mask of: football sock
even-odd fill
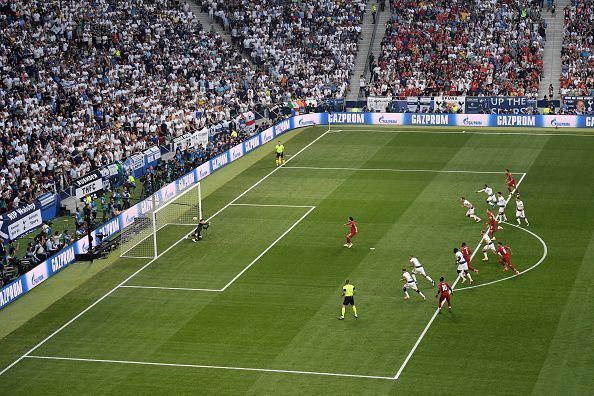
[[[488,259],[487,253],[486,252],[482,253],[484,254],[484,259]]]
[[[472,281],[473,283],[473,280],[469,272],[468,274],[466,274],[468,277],[471,283]]]
[[[517,218],[517,221],[519,225],[521,225],[521,221],[520,218]]]
[[[343,316],[344,318],[345,312],[345,308],[344,305],[341,309],[341,316]]]
[[[412,276],[412,277],[416,284],[417,282],[418,284],[415,274],[410,275]]]
[[[425,276],[427,280],[431,283],[433,283],[433,281],[429,276]]]
[[[355,307],[353,304],[352,309],[355,316],[358,316],[357,313],[356,305]]]
[[[419,290],[417,292],[421,297],[426,298],[424,294]]]
[[[409,298],[409,295],[407,291],[404,292],[405,296],[405,297]]]

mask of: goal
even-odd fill
[[[152,209],[135,218],[133,222],[121,232],[120,257],[153,259],[174,243],[188,235],[197,225],[199,220],[202,216],[201,193],[201,184],[197,183],[170,200],[161,198],[162,194],[156,193],[146,200],[147,205],[150,205]]]

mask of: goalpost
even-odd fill
[[[198,222],[202,217],[201,190],[201,183],[199,182],[172,199],[168,200],[161,200],[158,193],[153,194],[148,200],[152,201],[152,209],[135,218],[133,222],[121,232],[120,257],[129,258],[155,259],[161,251],[188,234],[191,230],[197,226]],[[160,246],[160,242],[165,246]]]

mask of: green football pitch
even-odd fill
[[[158,232],[159,254],[155,260],[119,259],[0,340],[0,388],[4,394],[370,394],[588,394],[594,389],[594,232],[594,136],[575,130],[568,134],[528,129],[461,130],[460,129],[340,127],[300,129],[283,136],[289,161],[276,169],[271,144],[262,149],[270,154],[255,162],[252,153],[232,165],[239,171],[223,184],[218,173],[203,181],[203,210],[212,223],[199,244],[183,238],[191,228],[171,224]],[[495,236],[513,249],[512,261],[522,273],[518,277],[503,271],[495,256],[481,262],[480,231],[485,229],[486,195],[476,192],[486,183],[507,195],[504,171],[508,167],[516,176],[531,226],[516,227],[513,198],[506,211],[509,220]],[[455,287],[452,313],[437,314],[436,291],[426,279],[417,278],[427,302],[412,291],[410,300],[403,300],[401,275],[411,253],[418,257],[433,280],[443,276]],[[464,241],[476,252],[472,265],[480,269],[473,286],[457,281],[452,249]],[[339,321],[342,286],[347,278],[356,286],[357,320],[348,307],[345,320]],[[343,247],[348,215],[357,219],[359,230],[351,250]],[[458,199],[463,195],[476,205],[481,224],[468,219]],[[61,274],[31,293],[41,293],[60,282]],[[27,304],[28,295],[9,308],[17,309]]]

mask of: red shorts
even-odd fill
[[[471,264],[471,257],[469,256],[463,255],[463,256],[465,260],[468,264]]]
[[[510,265],[511,264],[510,257],[508,256],[503,256],[501,259],[501,263],[504,264]]]
[[[516,187],[516,183],[515,180],[511,180],[513,181],[508,181],[507,184],[509,187]]]
[[[441,305],[444,300],[447,300],[449,306],[450,304],[451,306],[450,295],[451,294],[447,293],[445,294],[441,294],[439,298],[439,301],[438,306],[442,306]]]
[[[346,236],[350,238],[351,238],[355,236],[357,233],[358,232],[352,232],[352,231]]]

